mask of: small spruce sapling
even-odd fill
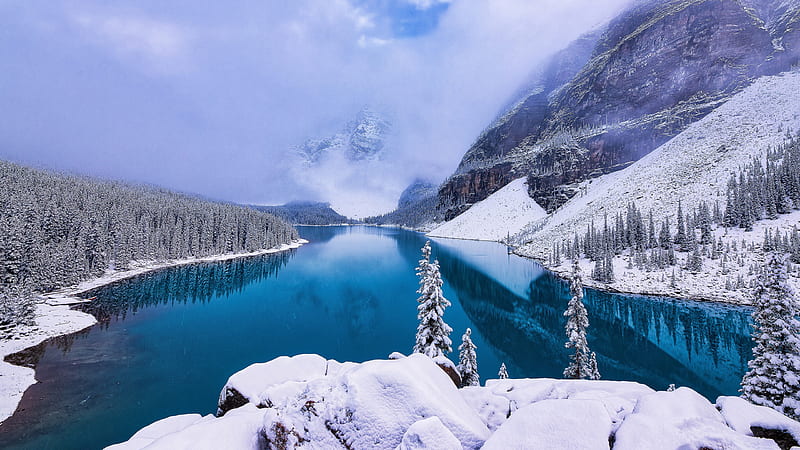
[[[509,377],[506,367],[506,365],[502,362],[498,374],[499,379],[508,379]]]
[[[457,368],[462,380],[462,386],[480,386],[480,380],[477,368],[477,364],[476,347],[471,339],[471,329],[468,327],[462,337],[462,342],[459,348],[459,364]]]

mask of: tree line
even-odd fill
[[[133,261],[164,260],[254,251],[274,247],[298,239],[297,230],[275,216],[236,205],[209,201],[161,189],[48,172],[0,161],[0,325],[31,321],[31,293],[48,291],[101,275],[108,269],[124,269]]]

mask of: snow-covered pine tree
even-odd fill
[[[508,373],[506,367],[506,365],[502,362],[498,374],[499,379],[508,379]]]
[[[565,329],[568,339],[564,347],[574,349],[574,353],[570,357],[571,362],[564,371],[564,377],[576,379],[590,378],[594,376],[591,364],[591,355],[586,338],[586,330],[589,325],[587,311],[582,301],[583,293],[580,267],[577,261],[574,261],[570,287],[571,297],[564,315],[568,318]]]
[[[755,404],[770,407],[788,416],[796,419],[800,417],[800,323],[797,319],[799,310],[794,292],[789,285],[783,254],[772,253],[754,292],[754,305],[753,318],[755,331],[753,335],[754,347],[752,360],[748,362],[749,371],[744,376],[742,382],[742,397]]]
[[[421,277],[418,302],[418,318],[420,322],[417,330],[416,341],[413,351],[417,353],[422,353],[432,358],[452,352],[450,336],[452,328],[443,321],[442,316],[446,307],[450,306],[450,302],[444,297],[441,288],[443,283],[441,277],[438,261],[428,264],[427,274]],[[425,255],[425,247],[423,247],[423,255]]]
[[[430,261],[431,249],[430,242],[428,239],[425,243],[421,249],[422,255],[415,270],[416,275],[419,279],[418,283],[420,287],[419,289],[422,289],[426,279],[429,275],[430,269]]]
[[[589,363],[589,368],[590,372],[588,378],[591,380],[600,380],[601,376],[598,369],[596,356],[596,352],[591,352]]]
[[[688,251],[687,244],[687,238],[682,207],[682,203],[679,199],[678,205],[677,216],[677,231],[674,239],[674,243],[678,245],[681,251]]]
[[[477,362],[476,347],[471,339],[471,329],[467,328],[465,332],[462,336],[462,342],[459,348],[459,364],[457,368],[462,380],[462,386],[480,386],[480,380],[477,368]]]

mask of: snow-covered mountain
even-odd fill
[[[571,242],[576,234],[582,236],[593,221],[602,226],[604,217],[614,218],[618,212],[624,214],[630,201],[646,214],[651,211],[658,220],[668,216],[673,223],[679,200],[687,208],[694,208],[702,201],[712,204],[718,202],[724,209],[726,188],[731,175],[754,158],[763,159],[768,148],[775,148],[784,143],[790,130],[795,134],[800,128],[800,71],[796,70],[779,75],[761,78],[706,116],[646,156],[625,169],[582,182],[576,186],[579,193],[553,212],[530,220],[513,240],[519,245],[518,253],[539,259],[557,272],[568,273],[570,264],[554,264],[551,255],[554,243]],[[682,262],[664,270],[639,270],[632,268],[628,257],[614,258],[616,281],[602,286],[614,290],[736,302],[748,302],[748,289],[726,289],[726,283],[741,276],[747,282],[753,277],[752,264],[761,264],[763,257],[762,246],[765,230],[776,228],[785,232],[800,224],[800,210],[774,219],[757,222],[752,232],[734,228],[726,229],[720,226],[714,230],[714,239],[739,246],[739,251],[726,263],[721,259],[705,259],[701,274],[685,271]],[[494,228],[526,220],[530,198],[518,199],[517,207],[509,207],[508,188],[512,183],[440,227],[452,238],[501,240]],[[585,258],[582,262],[584,272],[591,272],[593,263]],[[800,288],[800,280],[790,276],[790,282]],[[671,281],[673,271],[677,272],[677,281]],[[601,285],[587,278],[586,283]],[[435,230],[432,235],[442,234]]]
[[[326,157],[334,153],[339,153],[348,161],[359,161],[369,159],[379,159],[382,155],[386,142],[387,137],[391,130],[391,123],[384,115],[373,110],[368,107],[365,107],[359,111],[354,119],[349,121],[340,131],[330,136],[319,138],[310,139],[293,149],[302,159],[305,164],[310,165],[318,164]]]
[[[586,180],[627,167],[679,133],[689,125],[712,111],[761,76],[777,74],[800,62],[800,3],[796,0],[651,0],[637,2],[597,32],[590,33],[553,57],[550,63],[532,80],[508,112],[489,125],[465,154],[457,170],[443,185],[439,192],[439,209],[446,219],[452,218],[513,180],[528,175],[530,195],[546,210],[553,211],[578,192],[578,185]]]
[[[338,132],[326,137],[310,139],[292,149],[288,162],[288,168],[294,182],[308,191],[306,198],[328,203],[338,212],[346,216],[358,219],[384,213],[393,209],[396,199],[409,180],[393,166],[392,156],[397,156],[392,145],[393,137],[389,114],[366,107],[357,113],[353,119],[346,122]]]

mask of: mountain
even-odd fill
[[[264,206],[252,205],[251,208],[272,214],[292,224],[315,225],[322,225],[352,223],[352,220],[338,213],[331,207],[329,203],[319,202],[295,201],[283,205],[275,206]]]
[[[391,123],[381,114],[369,108],[365,107],[357,113],[355,118],[347,123],[339,132],[327,137],[308,140],[293,149],[302,159],[306,165],[314,165],[333,153],[339,153],[348,161],[359,161],[380,158],[388,135],[391,130]]]
[[[513,107],[488,127],[465,154],[457,170],[439,189],[437,207],[446,220],[451,219],[515,179],[528,176],[528,194],[550,213],[574,196],[581,182],[629,166],[722,104],[760,77],[788,70],[800,60],[800,0],[659,0],[636,3],[600,30],[588,34],[554,56],[541,72],[535,76]]]
[[[382,215],[364,218],[364,222],[379,225],[396,225],[418,229],[429,229],[431,224],[435,221],[435,217],[438,187],[433,183],[423,180],[417,179],[408,186],[401,194],[396,209],[388,213]]]
[[[436,195],[438,186],[428,181],[418,179],[413,182],[402,192],[398,202],[397,208],[400,209],[408,207],[422,200]]]

